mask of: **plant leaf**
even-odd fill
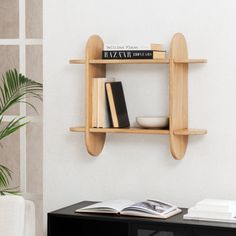
[[[5,166],[1,165],[0,166],[0,188],[6,188],[9,184],[9,180],[13,177],[11,176],[12,172],[12,171]]]
[[[27,95],[27,98],[32,97],[37,99],[42,100],[42,88],[43,88],[42,84],[35,81],[29,79],[23,75],[19,73],[18,73],[16,69],[12,70],[10,70],[6,72],[2,79],[2,87],[0,87],[0,115],[1,115],[12,106],[18,103],[25,102],[24,100]],[[34,106],[30,103],[26,103],[29,104],[32,106]]]
[[[19,118],[15,118],[10,121],[5,127],[0,130],[0,140],[4,138],[13,133],[19,129],[24,126],[28,123],[30,122],[23,122],[22,124],[22,121],[27,117],[21,117]],[[3,118],[0,118],[0,122],[2,119]]]

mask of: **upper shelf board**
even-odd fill
[[[171,60],[167,59],[126,59],[114,59],[110,60],[106,59],[93,59],[89,60],[90,65],[91,64],[169,64]],[[205,59],[180,59],[176,60],[172,60],[177,64],[190,64],[203,63],[207,63],[207,60]],[[85,64],[87,60],[83,59],[73,59],[68,62],[71,64]]]

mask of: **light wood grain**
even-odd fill
[[[68,61],[70,62],[68,63],[73,64],[85,64],[86,60],[84,59],[72,59]]]
[[[207,130],[203,129],[180,129],[178,130],[174,130],[174,135],[203,135],[207,134]]]
[[[169,59],[143,59],[129,60],[121,59],[123,60],[118,60],[112,59],[114,60],[102,59],[92,59],[94,60],[90,60],[89,63],[94,64],[169,64]],[[179,64],[192,64],[203,63],[207,63],[207,59],[176,59],[175,58],[174,63]],[[85,64],[86,59],[73,59],[69,60],[70,65],[71,64]]]
[[[100,154],[103,148],[105,141],[106,134],[104,133],[92,133],[91,134],[90,129],[92,126],[92,79],[98,77],[105,77],[106,75],[106,69],[105,65],[93,65],[89,63],[90,60],[96,58],[101,58],[101,52],[103,49],[103,42],[101,38],[97,35],[92,35],[89,39],[86,46],[86,58],[85,71],[86,75],[85,82],[85,106],[86,114],[85,121],[86,119],[85,132],[85,136],[86,146],[88,151],[92,156],[96,156]]]
[[[188,136],[182,135],[178,136],[174,134],[174,130],[184,129],[188,129],[188,64],[178,64],[174,63],[174,60],[178,60],[184,58],[188,59],[187,45],[184,36],[180,33],[178,33],[173,36],[170,47],[170,70],[169,77],[170,75],[169,82],[169,112],[170,134],[170,146],[171,152],[174,158],[178,160],[182,159],[186,151],[187,146],[188,142]]]
[[[159,129],[150,129],[132,128],[92,128],[91,127],[90,132],[101,133],[119,133],[136,134],[154,134],[167,135],[169,134],[169,130]]]
[[[130,60],[122,59],[111,59],[113,60],[105,59],[97,59],[93,60],[90,60],[89,63],[92,64],[169,64],[169,59],[128,59]]]
[[[99,133],[118,133],[137,134],[152,134],[169,135],[170,133],[170,131],[169,130],[161,129],[160,130],[156,129],[145,129],[133,127],[134,128],[90,128],[90,132]],[[174,135],[203,135],[207,134],[207,130],[203,129],[178,129],[180,130],[175,130],[173,131]],[[85,127],[71,127],[70,130],[72,132],[85,132]]]
[[[70,130],[72,132],[85,132],[85,127],[70,127],[69,131]]]
[[[179,64],[190,64],[203,63],[207,63],[207,60],[205,59],[174,59],[174,63]]]

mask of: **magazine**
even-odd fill
[[[177,214],[181,212],[182,211],[178,207],[168,203],[158,200],[148,200],[136,203],[129,200],[114,200],[110,201],[106,201],[92,204],[88,206],[81,208],[77,209],[76,212],[81,213],[96,213],[115,214],[146,217],[161,218],[165,219]]]

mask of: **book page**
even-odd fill
[[[125,208],[134,204],[135,203],[129,200],[110,200],[112,201],[107,201],[96,203],[86,207],[82,208],[76,210],[76,212],[91,212],[112,213],[116,213],[120,212],[123,208]]]
[[[131,206],[127,207],[126,208],[122,210],[122,212],[129,211],[140,211],[145,212],[151,214],[159,215],[163,215],[168,213],[174,210],[175,209],[177,209],[177,207],[167,203],[161,201],[155,200],[149,200],[145,201],[136,203]]]
[[[160,218],[165,219],[180,213],[181,211],[182,213],[182,210],[178,208],[175,209],[166,214],[154,214],[149,212],[133,210],[127,211],[129,210],[125,211],[121,211],[121,213],[119,214],[123,215],[136,216],[145,217],[156,218]]]

